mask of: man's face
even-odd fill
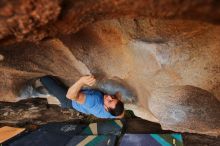
[[[116,98],[114,98],[110,95],[104,95],[104,106],[107,111],[109,110],[107,109],[114,109],[118,101],[118,99]]]

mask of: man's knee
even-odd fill
[[[40,77],[40,81],[42,81],[53,80],[53,76],[49,75],[45,75],[47,76]]]
[[[54,76],[49,75],[45,75],[47,76],[40,77],[40,80],[43,85],[52,84],[56,83],[57,82]]]

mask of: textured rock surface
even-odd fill
[[[46,37],[75,32],[81,28],[96,21],[105,19],[125,17],[129,17],[131,18],[145,16],[153,18],[178,19],[184,19],[205,21],[220,24],[220,2],[217,0],[208,0],[196,1],[186,0],[182,1],[168,0],[161,0],[157,1],[153,0],[82,0],[19,0],[16,1],[12,0],[1,0],[0,5],[0,37],[1,43],[9,43],[23,40],[34,41],[41,40]]]
[[[47,104],[47,100],[37,98],[33,100],[23,100],[16,103],[4,102],[0,102],[0,114],[1,118],[0,122],[0,126],[5,124],[13,126],[26,126],[29,124],[33,124],[40,125],[45,124],[51,122],[60,122],[78,120],[85,118],[85,120],[87,116],[80,114],[74,110],[72,109],[60,109],[59,106],[55,105],[49,105]],[[59,114],[59,116],[56,115]]]
[[[169,87],[161,89],[154,90],[151,97],[149,99],[149,106],[151,110],[159,120],[161,125],[165,129],[170,129],[170,127],[176,127],[180,131],[185,131],[192,132],[196,133],[199,129],[200,133],[213,134],[215,133],[220,134],[220,117],[219,119],[220,111],[220,106],[219,102],[213,95],[206,91],[192,86],[172,86],[174,87]],[[184,128],[188,126],[188,129]]]

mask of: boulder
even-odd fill
[[[149,107],[152,112],[158,118],[163,129],[170,129],[170,127],[175,127],[174,131],[180,131],[194,133],[199,133],[211,135],[220,135],[220,102],[210,93],[202,89],[192,86],[187,86],[175,86],[160,88],[154,91],[149,99]]]

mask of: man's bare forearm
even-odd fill
[[[94,85],[96,81],[94,77],[90,75],[91,76],[85,76],[81,77],[78,81],[69,88],[67,93],[66,96],[68,98],[72,100],[77,100],[79,93],[80,89],[85,85],[90,86]]]
[[[79,81],[81,80],[79,80],[69,88],[67,93],[66,96],[68,98],[72,100],[76,100],[78,96],[79,92],[81,89],[83,85],[84,84]]]

